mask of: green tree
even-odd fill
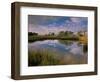
[[[32,32],[28,32],[28,35],[31,36],[37,36],[38,34],[39,33]]]
[[[58,35],[61,36],[65,35],[65,32],[64,31],[60,31]]]

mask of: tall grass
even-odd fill
[[[36,51],[28,52],[29,57],[28,58],[28,64],[29,66],[33,66],[46,65],[55,65],[60,64],[60,57],[49,51],[45,51],[47,50],[43,51]]]
[[[42,66],[46,65],[44,66],[49,65],[62,65],[77,64],[86,64],[87,63],[87,59],[86,56],[82,56],[81,58],[76,57],[75,55],[69,54],[66,53],[66,55],[62,55],[57,53],[51,52],[47,50],[42,50],[36,51],[38,50],[34,51],[36,50],[32,51],[29,51],[28,54],[28,66]]]

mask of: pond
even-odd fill
[[[29,61],[28,60],[29,66],[33,66],[46,65],[63,65],[68,64],[66,65],[75,64],[86,64],[87,62],[87,56],[88,58],[87,49],[87,45],[85,45],[81,43],[78,41],[61,40],[60,40],[44,40],[40,41],[37,41],[29,43],[28,43]],[[35,54],[36,56],[36,54],[40,56],[37,57],[33,56],[34,57],[32,61],[32,55],[31,57],[30,55],[31,51],[33,55]],[[55,56],[53,57],[50,56],[47,57],[47,56],[40,57],[43,55],[47,54]],[[50,60],[50,61],[49,63],[44,63],[49,61]],[[56,60],[58,61],[53,61],[55,60]],[[51,60],[50,59],[50,57],[51,57]],[[40,54],[41,52],[41,56]],[[37,63],[38,61],[38,65]],[[35,60],[37,61],[34,61]],[[51,63],[52,62],[54,63]],[[53,60],[52,59],[53,58]]]

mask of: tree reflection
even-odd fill
[[[59,42],[68,46],[72,45],[74,43],[72,41],[66,40],[59,40]]]

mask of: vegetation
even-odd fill
[[[38,35],[40,34],[36,33],[32,32],[34,33],[30,32],[28,34],[28,41],[31,42],[39,40],[53,39],[66,40],[79,40],[79,37],[74,34],[73,32],[69,31],[60,31],[58,34],[52,33],[51,32],[47,34],[43,35]]]
[[[87,44],[87,34],[83,32],[81,32],[81,31],[76,34],[72,33],[74,32],[68,31],[60,31],[58,34],[52,33],[51,32],[47,34],[43,35],[39,35],[38,33],[32,32],[34,33],[30,32],[28,34],[28,41],[31,42],[39,40],[53,39],[66,40],[78,40],[86,44]]]
[[[28,39],[29,42],[31,42],[39,40],[45,40],[49,39],[54,40],[54,39],[63,40],[78,40],[78,37],[71,37],[61,36],[63,37],[55,36],[29,36]]]
[[[55,54],[47,50],[43,51],[33,51],[28,53],[29,57],[28,56],[29,60],[28,58],[28,64],[29,66],[33,66],[46,65],[55,65],[60,64],[61,60],[60,61],[60,57],[59,57]]]
[[[86,61],[83,55],[82,60],[84,61],[80,61],[79,58],[74,55],[70,54],[65,53],[67,54],[64,56],[62,56],[57,53],[51,52],[47,50],[42,50],[44,51],[32,51],[30,52],[29,50],[28,55],[29,55],[28,60],[28,66],[38,66],[51,65],[62,65],[75,64],[82,64],[86,63]]]
[[[66,45],[70,45],[73,44],[73,41],[69,40],[59,40],[59,42]]]
[[[67,54],[66,52],[66,55],[62,57],[62,56],[58,54],[60,53],[55,53],[48,50],[31,50],[33,51],[29,51],[28,54],[28,66],[35,66],[50,65],[60,65],[73,64],[77,64],[77,63],[79,64],[86,63],[86,58],[84,58],[84,55],[82,59],[85,61],[79,61],[79,59],[75,56],[71,54]],[[74,32],[68,31],[60,31],[58,34],[52,33],[51,32],[47,34],[43,35],[39,35],[38,33],[33,32],[29,32],[28,35],[28,41],[31,42],[37,41],[40,40],[45,40],[49,39],[52,40],[57,39],[62,43],[66,45],[71,44],[73,43],[71,42],[72,40],[77,41],[79,41],[80,45],[81,43],[84,44],[83,49],[84,52],[87,52],[87,45],[88,41],[87,38],[87,34],[83,32],[81,32],[81,31],[76,34],[72,33]],[[69,42],[65,40],[70,40]]]
[[[38,36],[38,33],[32,32],[28,32],[28,36]]]

